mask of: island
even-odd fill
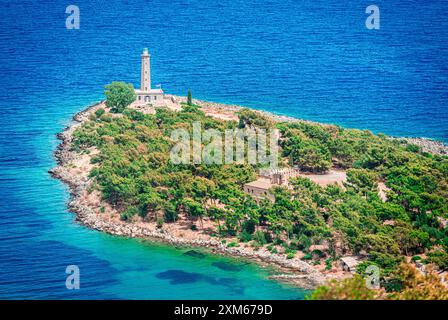
[[[165,94],[161,88],[151,89],[149,53],[145,49],[142,55],[141,88],[135,91],[131,84],[114,82],[106,86],[106,99],[75,115],[74,120],[58,137],[62,141],[55,153],[58,165],[50,171],[53,176],[68,184],[71,192],[70,208],[79,222],[91,228],[119,236],[149,239],[179,246],[207,248],[211,252],[249,259],[279,269],[271,278],[294,284],[303,288],[315,289],[314,298],[410,299],[415,298],[448,299],[446,280],[448,264],[448,148],[442,143],[426,139],[392,137],[368,131],[312,122],[233,105],[228,105],[193,99],[190,90],[187,97]],[[177,142],[171,133],[176,130],[191,133],[195,123],[219,133],[234,130],[269,133],[278,132],[276,151],[269,149],[267,154],[272,162],[233,161],[220,163],[195,162],[195,144],[187,145],[192,151],[185,163],[173,163],[171,153]],[[243,152],[243,159],[263,148],[252,149],[247,145]],[[197,149],[202,154],[208,142],[202,140]],[[371,276],[371,286],[364,280]]]

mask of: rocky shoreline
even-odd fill
[[[276,266],[282,274],[272,275],[270,278],[306,289],[312,289],[322,284],[331,277],[320,272],[304,261],[287,259],[284,255],[274,254],[264,251],[249,251],[242,247],[229,247],[217,240],[189,239],[174,236],[163,230],[146,228],[135,224],[105,218],[83,202],[81,198],[83,193],[89,186],[91,182],[89,178],[72,174],[68,168],[69,163],[79,155],[72,150],[73,132],[80,126],[89,119],[89,115],[102,106],[104,102],[99,102],[76,114],[71,124],[62,132],[56,135],[61,142],[54,153],[57,161],[57,166],[49,171],[52,176],[64,182],[69,186],[71,197],[68,205],[70,210],[75,213],[78,222],[90,228],[118,236],[147,239],[177,246],[206,248],[213,253],[222,254],[234,257],[241,257],[258,263],[264,266]],[[416,144],[424,149],[448,153],[448,146],[426,139],[413,139],[408,142]],[[213,108],[223,109],[228,112],[234,112],[243,107],[233,106],[196,100],[196,104]],[[280,121],[301,121],[298,119],[273,115],[265,112]],[[175,97],[181,99],[185,97]]]
[[[448,146],[446,145],[442,142],[422,137],[417,138],[407,137],[394,137],[394,139],[407,141],[407,143],[419,146],[423,152],[425,152],[437,155],[448,155]]]

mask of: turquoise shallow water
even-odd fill
[[[118,1],[77,1],[81,14],[81,30],[65,30],[65,1],[0,1],[0,215],[0,298],[92,298],[96,299],[111,298],[249,298],[294,299],[303,297],[303,291],[282,286],[266,279],[266,272],[253,265],[245,265],[240,271],[222,270],[227,258],[210,256],[200,259],[183,255],[182,250],[109,236],[80,226],[66,210],[67,188],[46,173],[55,164],[52,154],[58,143],[55,137],[69,122],[74,113],[102,98],[103,85],[113,80],[122,80],[139,85],[139,56],[143,47],[148,47],[152,55],[152,82],[161,84],[168,93],[185,94],[190,87],[195,97],[218,102],[235,103],[279,113],[397,135],[426,136],[448,141],[447,85],[448,6],[442,1],[375,1],[381,9],[381,31],[369,31],[364,26],[366,1],[250,1],[244,0],[222,1]],[[79,264],[81,272],[81,290],[70,291],[65,288],[65,266]]]

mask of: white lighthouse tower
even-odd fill
[[[150,59],[150,55],[147,48],[144,48],[141,57],[141,76],[140,89],[135,91],[137,96],[136,101],[137,103],[146,104],[150,103],[153,104],[159,104],[163,102],[164,97],[164,93],[162,89],[151,89],[151,74]]]
[[[145,91],[151,90],[150,64],[150,56],[147,48],[144,48],[143,52],[141,56],[141,81],[140,90]]]

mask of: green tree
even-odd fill
[[[99,108],[99,109],[95,111],[95,114],[96,118],[100,118],[105,112],[106,111],[102,108]]]
[[[244,128],[246,125],[251,126],[255,126],[261,128],[269,129],[270,128],[274,125],[274,123],[272,119],[262,114],[261,112],[252,110],[247,108],[242,109],[237,112],[239,119],[239,128]]]
[[[188,90],[187,97],[187,103],[190,107],[191,106],[193,105],[192,100],[192,95],[191,90]]]
[[[144,193],[140,195],[141,210],[140,213],[142,217],[146,217],[148,211],[153,213],[154,215],[154,221],[157,221],[158,217],[157,213],[162,207],[162,200],[159,195],[158,193],[151,189],[149,189]]]
[[[377,180],[378,178],[376,173],[365,169],[349,169],[347,172],[347,181],[345,185],[349,188],[360,194],[365,195],[369,192],[377,192]]]
[[[221,219],[225,217],[226,211],[223,209],[216,206],[212,206],[208,209],[208,213],[211,218],[215,220],[218,224],[218,232],[222,231],[221,230]]]
[[[433,252],[430,252],[428,255],[427,262],[433,263],[437,265],[439,269],[444,270],[448,270],[448,253],[445,252],[441,250],[437,250]]]
[[[111,108],[111,112],[118,113],[123,112],[125,108],[135,101],[136,95],[132,84],[127,84],[123,82],[113,82],[105,86],[106,106]]]
[[[188,215],[188,216],[196,218],[200,218],[199,219],[201,223],[201,227],[203,228],[203,223],[202,219],[205,214],[205,211],[203,207],[200,203],[195,201],[191,199],[185,199],[184,203],[185,210]]]

